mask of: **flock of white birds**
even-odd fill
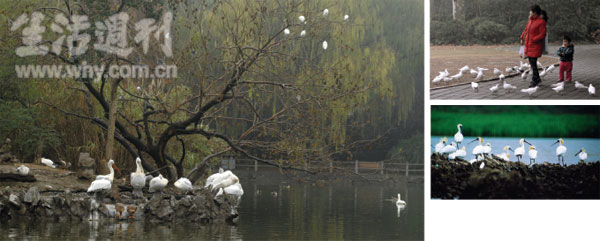
[[[305,16],[302,15],[298,17],[300,23],[303,24],[307,24],[308,22]],[[329,10],[327,8],[323,10],[323,17],[327,18],[329,14]],[[323,41],[322,43],[322,47],[325,51],[328,47],[328,45],[327,41]],[[291,34],[291,32],[289,28],[285,28],[284,31],[283,31],[286,36]],[[343,20],[346,22],[350,21],[349,20],[349,14],[348,16],[347,14],[343,16]],[[306,30],[302,30],[300,33],[300,37],[302,37],[306,36]]]
[[[467,144],[477,141],[479,144],[472,149],[472,153],[476,158],[468,161],[472,164],[477,161],[482,161],[486,158],[498,158],[506,161],[510,161],[510,151],[512,151],[517,158],[518,163],[524,158],[525,152],[525,142],[529,145],[528,151],[529,163],[530,165],[534,164],[537,157],[537,152],[536,147],[523,138],[519,139],[519,146],[514,150],[508,145],[503,148],[504,152],[495,154],[493,153],[491,144],[488,141],[484,146],[483,137],[478,137]],[[454,136],[454,141],[448,144],[448,139],[445,137],[440,138],[440,140],[434,147],[435,153],[446,156],[451,160],[458,159],[464,160],[467,155],[466,146],[459,147],[463,140],[462,129],[462,124],[457,124],[458,131]],[[564,141],[562,138],[558,138],[556,142],[552,145],[559,144],[555,152],[559,162],[565,165],[564,159],[567,149],[564,145]],[[574,156],[578,156],[581,161],[584,161],[588,158],[584,148],[581,148]],[[485,166],[485,162],[480,165],[481,170]]]
[[[479,91],[479,82],[483,80],[484,72],[489,70],[489,69],[478,67],[474,70],[467,65],[461,68],[460,68],[458,73],[450,76],[450,74],[447,69],[442,72],[431,81],[434,83],[445,82],[449,82],[453,80],[461,80],[466,75],[471,74],[475,81],[471,82],[471,87],[475,93]],[[517,87],[507,82],[503,71],[494,67],[493,72],[498,78],[501,83],[495,85],[489,88],[490,93],[498,93],[501,88],[505,90],[507,93],[518,88]],[[531,65],[520,60],[520,64],[513,67],[506,68],[505,71],[508,75],[516,75],[520,73],[523,80],[526,80],[531,69]],[[550,65],[544,68],[540,62],[537,62],[537,68],[542,69],[539,73],[540,78],[544,78],[548,73],[552,73],[555,69],[555,65]],[[575,89],[587,89],[590,96],[591,95],[595,95],[595,88],[591,83],[587,86],[575,80]],[[552,85],[552,90],[560,94],[565,88],[565,82],[563,81]],[[537,86],[521,90],[519,91],[532,97],[537,92],[539,85]]]

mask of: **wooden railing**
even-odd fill
[[[335,161],[331,162],[325,161],[313,161],[304,163],[304,165],[295,166],[307,170],[324,172],[325,171],[332,172],[336,169],[340,169],[359,174],[379,174],[383,175],[387,174],[408,176],[412,174],[417,174],[422,175],[424,171],[424,164],[401,162],[398,160],[387,160],[375,162],[356,161]],[[252,168],[256,173],[259,169],[270,168],[278,168],[275,166],[268,165],[249,159],[230,159],[221,161],[221,166],[226,169],[247,168]]]

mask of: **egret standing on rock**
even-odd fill
[[[174,183],[174,185],[175,187],[180,190],[184,192],[187,192],[192,190],[193,188],[191,181],[187,178],[183,177],[179,179]]]
[[[463,134],[461,132],[462,124],[458,124],[457,127],[458,131],[457,132],[454,136],[454,139],[457,144],[457,146],[461,146],[460,145],[463,140]]]
[[[559,138],[556,142],[551,145],[553,145],[559,143],[559,145],[556,149],[556,154],[560,165],[561,161],[562,161],[563,166],[565,166],[564,159],[564,154],[566,153],[567,149],[563,144],[564,144],[564,140],[561,138]]]
[[[119,169],[117,167],[114,162],[114,160],[109,160],[107,164],[107,165],[109,169],[109,174],[103,175],[97,175],[95,180],[99,180],[104,179],[109,180],[110,183],[112,183],[114,179],[114,170],[115,170],[119,173],[120,173]]]
[[[508,161],[510,160],[510,156],[509,151],[513,151],[511,147],[507,145],[503,148],[504,152],[498,155],[495,155],[499,158],[503,160]]]
[[[441,154],[441,152],[445,145],[447,141],[447,139],[448,138],[444,137],[439,139],[441,140],[436,144],[434,148],[436,153]]]
[[[482,156],[483,158],[483,147],[482,143],[483,141],[482,137],[477,137],[477,138],[470,142],[468,143],[476,142],[474,141],[479,141],[479,145],[473,148],[472,153],[477,158],[478,156]]]
[[[521,138],[519,142],[520,147],[516,148],[514,152],[516,157],[517,157],[517,161],[521,161],[519,160],[522,159],[525,152],[524,143],[526,143],[530,145],[530,146],[532,145],[523,138]]]
[[[159,176],[152,178],[149,183],[149,192],[152,193],[156,191],[162,191],[162,190],[168,183],[168,179],[164,178],[161,173]]]
[[[584,148],[581,148],[579,152],[574,155],[577,156],[578,156],[580,160],[580,161],[584,161],[586,160],[588,156],[587,153],[586,153]]]
[[[535,161],[537,157],[537,149],[536,151],[535,146],[531,145],[529,148],[528,154],[530,159],[530,165],[533,164],[535,164]]]
[[[136,171],[130,175],[130,182],[133,188],[133,194],[138,197],[142,196],[142,190],[145,185],[146,179],[143,168],[141,164],[141,160],[138,156],[138,158],[136,158]]]

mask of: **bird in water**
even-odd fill
[[[406,205],[406,202],[405,201],[401,199],[401,194],[399,193],[396,195],[398,196],[396,201],[396,205],[398,206],[402,206]]]

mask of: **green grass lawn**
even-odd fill
[[[588,107],[553,106],[432,106],[431,117],[431,135],[437,135],[450,136],[457,132],[457,123],[463,124],[463,135],[468,136],[513,137],[571,137],[600,138],[600,108],[592,106]]]

